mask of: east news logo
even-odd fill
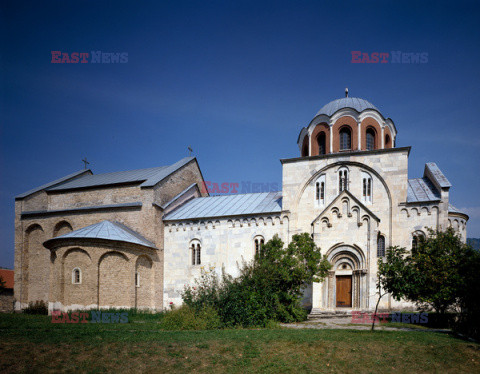
[[[408,52],[397,51],[385,52],[373,52],[371,53],[359,51],[351,51],[351,57],[352,55],[351,63],[372,63],[376,64],[376,63],[419,64],[423,64],[428,63],[428,52],[414,52],[416,53]]]
[[[59,51],[51,51],[51,63],[66,63],[70,64],[85,63],[100,63],[104,64],[127,63],[128,61],[128,53],[124,52],[120,53],[104,52],[100,51],[82,52],[73,52],[71,53]]]
[[[51,323],[66,323],[70,324],[79,323],[128,323],[128,312],[104,312],[100,311],[80,312],[72,312],[70,313],[57,311],[53,311],[51,315],[52,317]]]

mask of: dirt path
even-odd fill
[[[336,329],[371,330],[371,324],[352,324],[352,317],[339,317],[337,318],[320,318],[297,323],[285,324],[281,324],[282,327],[301,329]],[[447,333],[452,331],[448,329],[433,329],[415,325],[407,326],[403,323],[402,326],[392,326],[388,323],[377,323],[375,325],[375,330],[388,331],[418,331],[441,332]]]

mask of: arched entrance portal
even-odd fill
[[[356,309],[367,307],[366,266],[365,255],[359,247],[342,245],[331,248],[327,253],[327,258],[333,266],[327,278],[324,290],[326,294],[323,299],[324,303],[323,307],[327,309],[346,308]]]

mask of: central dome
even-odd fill
[[[351,108],[355,110],[359,113],[367,109],[372,109],[378,111],[378,110],[373,104],[366,100],[360,98],[350,97],[342,98],[330,102],[324,106],[317,112],[316,116],[320,115],[324,115],[331,116],[338,111],[345,108]]]

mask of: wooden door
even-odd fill
[[[336,307],[352,307],[352,275],[346,275],[344,276],[336,276]]]

